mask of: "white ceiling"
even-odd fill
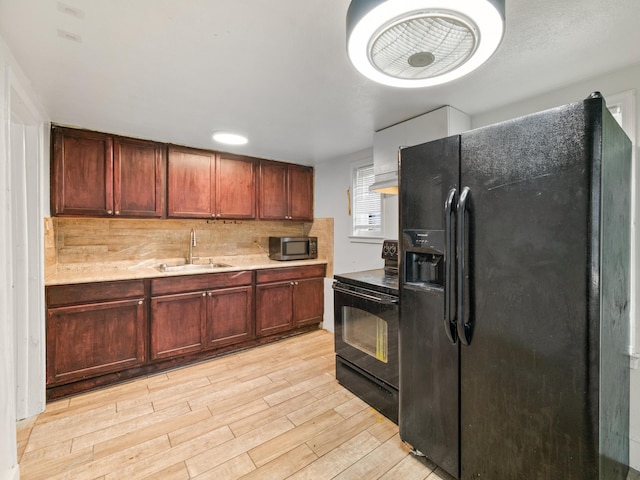
[[[299,163],[314,164],[371,146],[373,131],[447,104],[474,115],[625,66],[640,63],[640,0],[506,0],[506,33],[498,51],[482,68],[450,84],[422,89],[403,90],[377,85],[359,75],[348,62],[345,45],[345,16],[350,0],[0,0],[0,32],[53,122],[183,145],[228,151]],[[211,142],[212,131],[228,128],[249,135],[250,143],[243,147],[221,147]]]

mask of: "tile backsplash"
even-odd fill
[[[268,250],[268,236],[294,236],[311,235],[319,237],[319,257],[333,262],[333,219],[316,219],[313,223],[217,220],[147,219],[113,219],[54,217],[45,219],[45,270],[55,269],[59,265],[87,263],[112,263],[158,259],[183,258],[187,256],[191,228],[195,229],[197,240],[194,255],[204,257],[266,254]]]

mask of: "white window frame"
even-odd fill
[[[630,308],[629,343],[630,367],[636,369],[640,360],[640,320],[639,315],[640,307],[637,303],[637,297],[636,293],[640,279],[640,267],[639,260],[640,252],[639,225],[637,225],[638,206],[640,191],[640,187],[636,162],[636,90],[628,90],[617,94],[605,96],[607,106],[632,142],[632,195],[631,216],[632,220],[631,229],[632,242],[631,247],[631,276],[630,283],[631,299]]]
[[[350,193],[351,210],[350,221],[351,222],[350,229],[351,234],[349,237],[352,243],[383,243],[385,229],[384,206],[384,198],[383,194],[377,193],[373,195],[379,195],[380,203],[380,226],[379,230],[369,232],[356,230],[356,203],[359,197],[357,190],[356,182],[358,171],[366,167],[373,167],[373,158],[369,159],[352,164],[351,172]]]

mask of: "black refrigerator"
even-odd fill
[[[399,427],[401,439],[455,477],[466,480],[559,479],[567,480],[626,479],[629,450],[629,371],[628,344],[629,312],[631,143],[608,110],[602,96],[595,92],[587,100],[401,150],[399,163],[400,211],[400,320],[399,337],[400,385]]]

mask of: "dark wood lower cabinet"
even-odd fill
[[[206,348],[210,348],[242,342],[253,337],[252,327],[253,313],[253,290],[251,286],[221,289],[208,292],[206,324],[205,328]]]
[[[47,297],[50,305],[47,314],[47,385],[62,384],[141,365],[146,361],[146,308],[142,282],[122,282],[121,286],[113,289],[113,282],[105,282],[104,291],[133,298],[114,300],[100,299],[100,284],[86,284],[82,293],[78,292],[77,286],[70,286],[68,295],[63,287],[50,287]],[[73,301],[86,303],[74,305],[68,303]]]
[[[288,281],[256,286],[256,301],[257,305],[256,316],[256,334],[260,336],[288,330],[292,327],[293,283]]]
[[[158,278],[143,280],[50,286],[46,288],[47,306],[47,398],[53,399],[181,365],[238,349],[260,344],[316,328],[323,318],[325,265],[310,266]]]
[[[256,299],[256,336],[267,335],[292,329],[298,326],[317,324],[321,322],[324,314],[324,285],[325,265],[315,265],[306,267],[292,267],[261,270],[257,272]]]
[[[206,316],[206,293],[202,292],[189,293],[152,297],[151,302],[150,355],[152,360],[171,357],[199,351],[203,348],[204,334],[203,328]]]
[[[293,300],[293,327],[304,325],[315,324],[322,320],[324,312],[324,277],[299,280],[295,281]]]

